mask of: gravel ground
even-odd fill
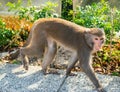
[[[0,92],[56,92],[56,91],[61,83],[64,77],[65,71],[61,70],[57,70],[62,74],[58,75],[51,74],[45,75],[43,75],[40,70],[41,70],[41,67],[39,66],[30,66],[29,70],[27,71],[25,71],[21,65],[10,64],[2,63],[0,65]],[[85,74],[81,72],[77,72],[77,76],[69,76],[65,82],[61,89],[61,92],[96,92],[93,85],[86,75]],[[108,92],[120,92],[120,77],[110,76],[97,74],[97,76],[102,84]]]

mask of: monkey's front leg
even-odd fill
[[[96,88],[98,92],[106,92],[102,87],[99,82],[95,75],[94,71],[93,71],[92,67],[88,61],[87,62],[85,61],[86,62],[81,62],[81,67],[83,70],[93,83]]]

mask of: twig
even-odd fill
[[[113,35],[114,27],[113,29],[114,23],[113,24],[114,20],[114,9],[111,9],[111,18],[112,30],[110,32],[110,56],[111,58],[112,50],[112,45]]]

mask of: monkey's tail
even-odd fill
[[[66,79],[67,79],[68,75],[66,75],[59,87],[56,92],[60,92],[60,90]]]

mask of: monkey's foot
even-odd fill
[[[60,75],[60,73],[58,73],[58,71],[54,69],[48,69],[50,70],[45,71],[47,70],[42,70],[42,71],[44,75],[49,74],[55,74]]]
[[[48,74],[46,72],[46,69],[42,69],[41,71],[44,75]]]
[[[55,74],[60,75],[60,73],[57,73],[59,72],[55,69],[49,69],[47,74]]]
[[[28,66],[24,66],[22,67],[26,70],[28,70]]]

